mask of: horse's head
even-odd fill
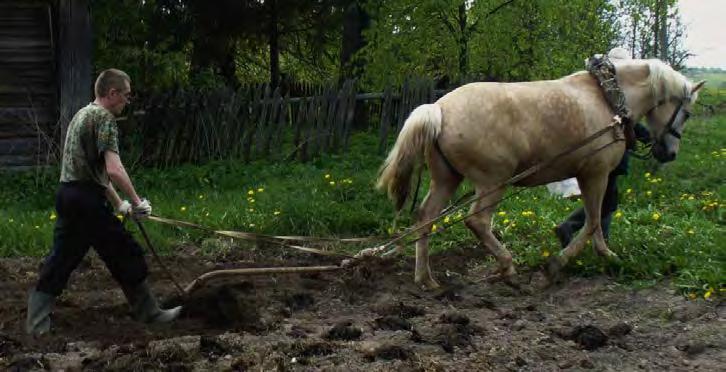
[[[648,124],[651,135],[654,141],[652,148],[652,154],[659,162],[663,163],[675,160],[680,145],[680,141],[686,122],[690,115],[692,105],[696,102],[699,90],[703,87],[705,80],[694,84],[681,74],[659,60],[653,59],[651,60],[631,60],[626,63],[640,64],[640,69],[630,69],[637,72],[632,77],[643,77],[640,82],[633,85],[640,88],[641,93],[630,97],[638,96],[638,98],[629,100],[629,104],[636,115],[633,119],[637,120],[640,115],[644,115]]]

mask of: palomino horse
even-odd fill
[[[478,198],[471,206],[471,213],[481,211],[466,218],[465,223],[498,262],[497,278],[507,279],[515,273],[511,253],[499,242],[491,230],[492,215],[505,190],[501,185],[516,174],[554,157],[584,141],[593,134],[612,124],[614,115],[596,79],[587,72],[578,72],[557,80],[514,83],[474,83],[463,86],[447,94],[434,103],[419,106],[408,117],[380,172],[377,187],[386,190],[399,211],[408,195],[411,176],[415,165],[425,159],[431,174],[430,189],[418,212],[418,224],[429,222],[437,216],[465,177],[472,181]],[[618,84],[625,96],[625,103],[635,123],[645,116],[655,142],[652,147],[653,157],[662,162],[674,160],[679,148],[680,137],[691,106],[704,82],[695,84],[659,60],[613,59]],[[625,144],[614,130],[592,140],[578,149],[561,157],[552,165],[516,182],[516,186],[531,187],[576,176],[582,194],[587,217],[585,227],[559,255],[553,255],[547,265],[550,277],[581,251],[591,236],[596,253],[608,257],[616,257],[608,248],[600,227],[600,212],[608,175],[618,163],[625,150]],[[428,253],[428,232],[432,226],[426,226],[416,243],[415,282],[427,288],[439,286],[431,274]]]

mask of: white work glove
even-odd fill
[[[141,202],[135,206],[132,207],[132,211],[135,218],[145,218],[150,216],[152,212],[152,208],[150,202],[146,199],[141,199]]]
[[[116,212],[120,214],[125,216],[130,214],[132,211],[132,206],[130,202],[126,200],[124,200],[116,207]]]

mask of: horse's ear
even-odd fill
[[[692,89],[691,94],[695,93],[696,92],[702,88],[705,85],[706,81],[707,80],[702,80],[697,83],[696,83]]]

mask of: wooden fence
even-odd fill
[[[307,161],[324,153],[347,152],[357,110],[367,110],[367,123],[358,123],[357,128],[377,131],[380,137],[377,151],[383,153],[389,144],[389,140],[398,133],[409,113],[418,105],[434,101],[437,95],[431,79],[409,79],[399,87],[388,87],[383,92],[357,94],[354,80],[346,81],[339,85],[315,89],[319,94],[305,97],[282,96],[279,88],[274,89],[268,85],[247,86],[236,90],[191,91],[179,90],[146,98],[131,110],[135,113],[120,123],[127,153],[135,163],[165,167],[186,163],[198,163],[221,159],[239,159],[245,161],[259,159]]]

